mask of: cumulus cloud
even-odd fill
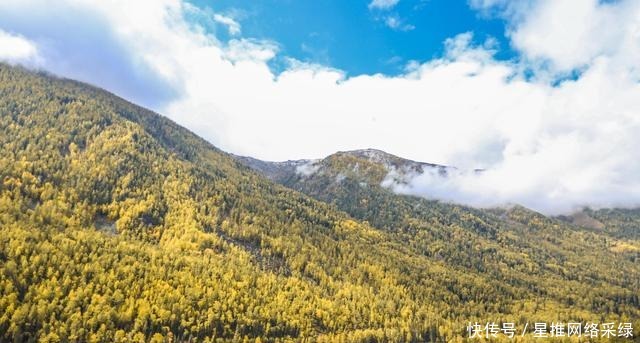
[[[478,9],[491,10],[507,19],[509,24],[508,34],[513,44],[529,62],[545,63],[554,72],[567,72],[575,69],[588,68],[600,56],[631,58],[637,57],[640,32],[640,4],[636,1],[625,0],[617,1],[586,0],[582,1],[564,0],[523,0],[510,2],[502,0],[474,0],[470,3]],[[627,65],[631,61],[624,61]]]
[[[531,10],[520,12],[495,0],[477,4],[500,12],[509,22],[509,36],[521,55],[518,61],[499,61],[494,58],[495,43],[473,44],[472,33],[464,33],[446,41],[444,55],[429,61],[411,62],[403,75],[387,76],[379,74],[348,77],[343,71],[289,59],[288,68],[277,74],[268,66],[279,53],[277,43],[239,36],[226,43],[187,17],[198,9],[177,0],[121,1],[61,0],[53,10],[38,0],[0,1],[0,29],[33,44],[41,61],[39,66],[58,74],[93,83],[162,113],[199,134],[226,151],[271,160],[322,157],[341,149],[377,148],[415,160],[458,166],[460,172],[444,180],[435,175],[415,176],[408,185],[397,187],[396,191],[482,206],[516,202],[550,214],[569,211],[579,206],[636,206],[640,204],[640,162],[635,151],[640,142],[639,31],[640,2],[627,0],[603,4],[597,1],[573,2],[581,13],[576,20],[562,4],[565,0],[526,2]],[[479,175],[462,171],[480,167],[488,170]],[[565,72],[579,68],[577,76],[566,79]],[[533,77],[522,70],[534,70]]]
[[[152,39],[160,41],[162,36],[170,37],[181,31],[187,31],[186,23],[178,19],[176,12],[180,10],[179,4],[161,3],[146,7],[143,1],[127,3],[92,1],[60,1],[54,6],[46,1],[34,0],[18,1],[0,1],[0,29],[18,34],[36,47],[40,61],[39,66],[53,73],[98,85],[134,101],[156,108],[175,97],[182,87],[179,77],[160,62],[163,56],[177,47],[170,47],[171,39],[166,40],[162,45],[149,43]]]
[[[11,63],[18,62],[29,64],[36,62],[38,58],[37,49],[34,43],[18,35],[13,35],[0,30],[0,60]]]

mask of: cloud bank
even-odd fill
[[[472,45],[472,33],[463,33],[444,42],[446,53],[437,59],[409,63],[404,74],[398,76],[366,75],[347,77],[343,71],[289,59],[288,68],[276,75],[268,65],[279,53],[278,43],[242,37],[239,23],[226,22],[227,30],[238,30],[235,39],[222,43],[208,27],[222,22],[214,15],[179,0],[137,1],[68,0],[57,2],[54,10],[44,0],[0,1],[0,59],[37,66],[58,74],[92,83],[155,110],[184,125],[226,151],[271,160],[322,157],[339,150],[373,147],[416,160],[458,166],[463,170],[475,168],[488,169],[480,176],[462,173],[445,180],[429,175],[416,176],[411,184],[397,191],[480,206],[518,203],[546,213],[568,212],[581,206],[638,206],[640,202],[640,163],[637,151],[640,141],[640,2],[630,0],[613,2],[554,0],[511,2],[496,0],[471,1],[479,11],[503,17],[508,23],[508,36],[519,53],[518,61],[496,61],[493,41]]]

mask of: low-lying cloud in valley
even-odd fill
[[[415,177],[409,186],[397,186],[397,191],[481,206],[517,203],[548,213],[569,212],[581,206],[640,206],[640,90],[640,1],[625,0],[615,2],[554,0],[523,1],[519,6],[501,0],[470,2],[483,15],[501,15],[507,22],[507,34],[519,55],[518,60],[502,61],[495,58],[495,43],[490,38],[483,44],[473,44],[472,33],[463,33],[444,42],[446,50],[442,57],[408,64],[405,73],[397,76],[373,75],[347,76],[343,71],[290,59],[287,69],[277,74],[268,65],[279,53],[278,43],[242,37],[241,23],[219,14],[199,9],[180,0],[122,1],[70,0],[57,2],[55,11],[46,1],[0,1],[0,59],[14,63],[20,63],[95,84],[164,114],[229,152],[271,160],[323,157],[338,150],[373,147],[416,160],[457,166],[462,170],[485,168],[482,174],[462,173],[447,178],[425,175]],[[224,29],[236,38],[224,43],[215,36]]]

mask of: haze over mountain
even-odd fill
[[[640,244],[633,230],[639,218],[635,212],[592,217],[610,227],[613,221],[618,229],[588,228],[543,216],[521,207],[504,210],[488,211],[397,195],[379,185],[386,175],[381,159],[402,169],[435,167],[413,162],[408,164],[378,152],[341,153],[311,164],[316,173],[299,172],[289,185],[324,201],[317,200],[268,180],[174,122],[91,86],[0,64],[0,327],[2,341],[221,341],[414,342],[463,339],[468,321],[511,321],[518,323],[559,320],[632,322],[639,327],[640,301],[638,297]]]

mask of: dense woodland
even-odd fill
[[[0,342],[168,342],[172,341],[295,342],[395,342],[464,341],[468,322],[602,321],[631,322],[640,329],[640,250],[637,212],[593,211],[588,215],[609,229],[585,228],[566,220],[548,218],[522,208],[484,211],[395,195],[373,184],[377,165],[370,165],[372,174],[352,174],[337,183],[331,172],[350,171],[355,159],[339,155],[319,178],[290,185],[318,199],[269,181],[170,120],[90,86],[0,64]],[[539,342],[528,335],[520,340]]]

